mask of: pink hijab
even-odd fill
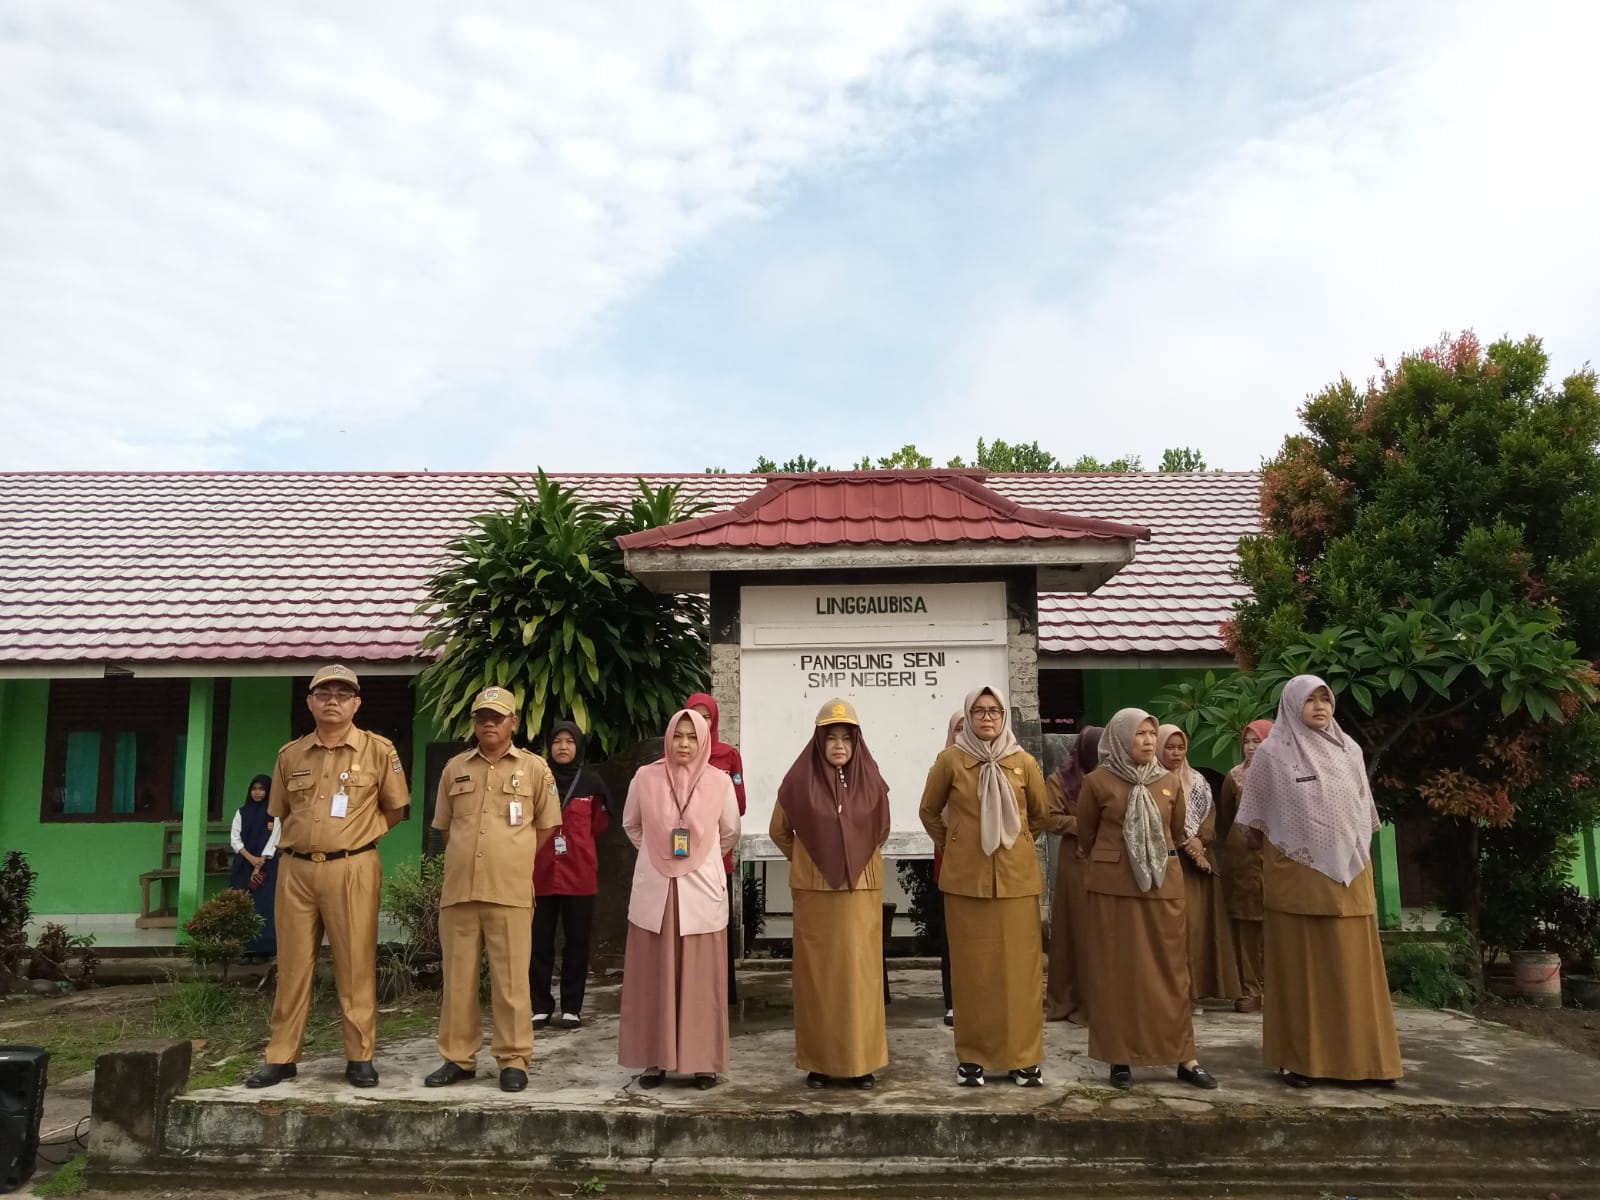
[[[1363,873],[1370,859],[1371,836],[1380,823],[1359,746],[1333,721],[1325,731],[1313,730],[1302,718],[1303,705],[1317,688],[1328,686],[1318,676],[1296,676],[1285,686],[1272,730],[1255,752],[1245,782],[1236,823],[1263,831],[1267,840],[1291,860],[1312,868],[1346,886]]]
[[[641,822],[641,842],[658,873],[670,877],[682,876],[698,868],[711,853],[720,854],[720,821],[723,787],[732,787],[725,773],[708,769],[712,748],[709,723],[697,713],[684,709],[674,714],[666,729],[663,758],[637,770],[629,791],[637,796]],[[673,761],[672,736],[681,719],[690,719],[698,740],[696,757],[683,767]],[[672,855],[672,831],[683,826],[690,831],[690,853],[686,858]]]

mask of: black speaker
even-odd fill
[[[49,1052],[42,1047],[7,1045],[0,1045],[0,1194],[15,1191],[33,1175],[36,1163],[47,1078]]]

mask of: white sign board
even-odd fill
[[[780,782],[814,732],[816,713],[827,700],[840,696],[856,706],[867,742],[891,790],[892,830],[888,851],[895,857],[928,857],[932,849],[917,812],[931,761],[943,749],[948,721],[970,691],[985,684],[1004,688],[1008,677],[1005,586],[997,583],[756,586],[741,588],[740,741],[748,803],[740,856],[746,860],[782,857],[766,835]]]

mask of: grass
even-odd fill
[[[87,1171],[88,1157],[87,1152],[80,1152],[65,1163],[46,1179],[34,1187],[33,1194],[42,1197],[74,1196],[85,1192],[88,1187]]]
[[[50,1076],[57,1083],[92,1069],[98,1055],[114,1045],[137,1038],[191,1039],[194,1049],[189,1090],[236,1084],[259,1059],[267,1037],[272,996],[248,986],[189,981],[138,988],[120,987],[102,994],[90,991],[59,999],[54,997],[6,1002],[0,1009],[0,1041],[43,1046],[51,1052]],[[379,1011],[378,1034],[381,1042],[425,1036],[437,1028],[438,1002],[436,994],[417,993]],[[342,1018],[333,986],[319,982],[314,994],[305,1047],[307,1055],[342,1054]]]

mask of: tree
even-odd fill
[[[1305,431],[1290,436],[1262,473],[1263,534],[1241,540],[1238,576],[1251,590],[1221,632],[1242,667],[1282,675],[1313,645],[1339,674],[1340,719],[1376,761],[1373,788],[1386,819],[1424,814],[1433,828],[1431,857],[1477,934],[1482,880],[1498,872],[1548,870],[1566,854],[1566,837],[1600,815],[1600,741],[1586,713],[1594,698],[1591,663],[1600,650],[1600,406],[1594,371],[1578,371],[1554,387],[1547,383],[1549,360],[1537,339],[1498,341],[1485,350],[1470,332],[1388,365],[1362,389],[1343,378],[1307,401],[1300,414]],[[1559,801],[1524,810],[1525,801],[1551,785],[1546,763],[1567,763]],[[1439,656],[1452,657],[1458,672],[1438,673]]]
[[[832,467],[819,466],[817,460],[808,456],[800,455],[787,460],[781,465],[764,456],[759,456],[752,470],[756,474],[830,472]]]
[[[999,438],[989,445],[980,437],[977,444],[974,466],[998,473],[1034,473],[1057,472],[1065,469],[1052,453],[1042,448],[1036,440],[1028,444],[1010,444]]]
[[[1185,447],[1169,448],[1164,451],[1162,465],[1157,469],[1163,473],[1176,473],[1203,472],[1208,468],[1199,450]]]
[[[932,458],[921,453],[914,444],[908,443],[890,455],[878,457],[875,465],[871,456],[864,456],[852,469],[860,470],[881,469],[930,469],[933,465]]]
[[[1136,455],[1129,455],[1103,463],[1091,455],[1083,455],[1068,469],[1075,473],[1105,473],[1114,474],[1138,472],[1141,468],[1141,458]]]
[[[510,686],[521,699],[522,730],[529,739],[541,741],[558,719],[573,718],[603,754],[612,755],[648,735],[657,735],[683,698],[706,684],[708,655],[706,600],[697,596],[657,596],[626,571],[616,539],[621,535],[686,519],[709,507],[684,501],[676,485],[653,489],[639,480],[639,492],[627,507],[585,501],[573,490],[550,480],[541,469],[530,488],[514,483],[498,491],[504,508],[472,518],[472,532],[448,544],[446,564],[429,580],[428,599],[418,608],[433,622],[422,646],[438,655],[418,677],[418,691],[440,727],[464,736],[470,728],[470,701],[481,687]]]

